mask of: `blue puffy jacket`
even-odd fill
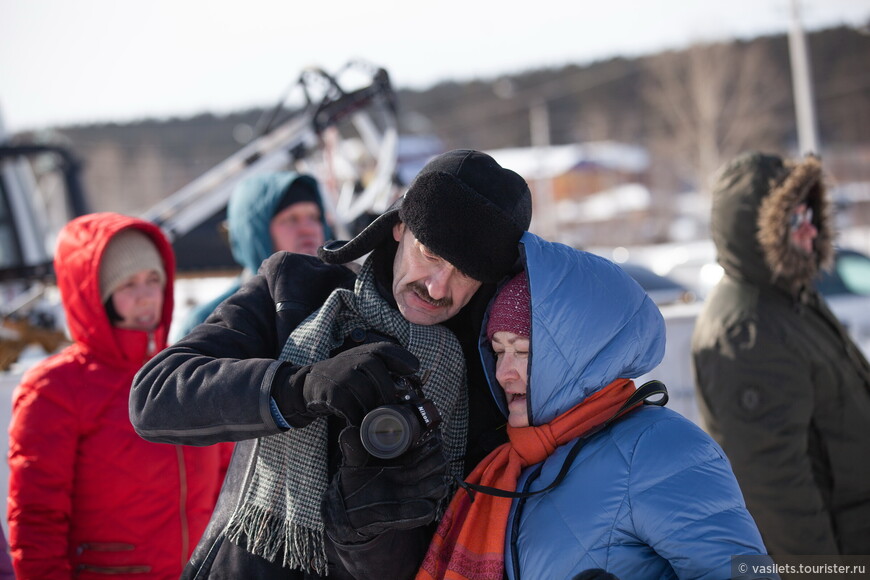
[[[731,556],[742,554],[765,554],[765,548],[723,451],[707,434],[681,415],[662,407],[646,406],[629,413],[608,428],[593,436],[572,462],[566,477],[554,490],[513,502],[506,535],[505,561],[508,578],[570,578],[585,569],[602,568],[623,580],[679,578],[731,578]],[[529,278],[532,317],[529,384],[527,394],[531,425],[545,424],[618,378],[633,378],[649,372],[659,363],[664,353],[665,329],[661,314],[639,285],[611,261],[527,234],[521,239],[521,251]],[[543,463],[525,468],[518,483],[517,491],[539,491],[555,480],[574,442],[562,446]],[[493,394],[504,412],[504,396],[495,379],[495,360],[487,341],[481,337],[481,354]]]

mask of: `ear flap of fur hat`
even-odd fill
[[[105,302],[126,279],[138,272],[144,270],[155,270],[165,284],[166,278],[163,262],[156,247],[148,235],[136,229],[124,229],[113,236],[108,243],[100,262],[99,274],[101,301]]]
[[[348,263],[370,252],[391,235],[391,231],[394,225],[400,221],[398,208],[403,201],[400,197],[388,210],[378,217],[352,239],[348,241],[335,240],[326,243],[318,249],[318,256],[323,262],[331,264],[343,264]]]

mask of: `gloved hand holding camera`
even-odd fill
[[[440,436],[432,436],[399,457],[391,459],[379,459],[373,456],[362,446],[359,427],[349,427],[340,432],[339,443],[343,457],[343,464],[331,482],[322,502],[323,515],[328,531],[335,541],[346,544],[363,542],[389,530],[408,530],[426,525],[434,521],[439,503],[448,493],[447,461],[443,452]]]
[[[422,381],[415,375],[396,378],[396,401],[392,404],[380,406],[366,414],[360,426],[360,437],[364,448],[373,456],[382,459],[393,459],[424,443],[428,438],[434,436],[442,421],[441,415],[433,401],[428,399],[422,388]]]
[[[282,415],[295,427],[304,426],[318,416],[335,415],[342,417],[351,425],[360,425],[366,413],[375,408],[396,401],[396,377],[411,375],[419,369],[419,360],[403,347],[389,342],[376,342],[355,347],[342,352],[333,357],[299,368],[285,384],[276,385],[272,395]]]

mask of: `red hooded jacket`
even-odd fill
[[[145,361],[166,345],[173,307],[174,252],[158,227],[142,220],[111,213],[97,213],[72,220],[60,233],[54,266],[73,344],[27,371],[14,393],[9,452],[10,477],[8,507],[11,554],[18,579],[85,579],[94,578],[177,579],[208,522],[228,463],[229,449],[224,444],[210,447],[190,447],[146,442],[135,433],[128,416],[128,399],[133,377]],[[109,239],[124,228],[136,228],[149,235],[164,260],[166,287],[161,322],[154,332],[126,330],[112,326],[100,298],[99,265]]]

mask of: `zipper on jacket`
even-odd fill
[[[519,562],[518,543],[519,527],[520,519],[528,497],[519,498],[516,509],[514,511],[514,516],[510,526],[510,541],[511,563],[514,573],[514,580],[520,580],[521,578]],[[528,492],[532,483],[539,477],[543,467],[543,461],[528,477],[521,492],[525,493]]]
[[[123,566],[97,566],[85,564],[80,564],[75,569],[79,571],[85,571],[97,574],[111,575],[116,576],[122,574],[143,574],[151,571],[151,567],[143,565]]]
[[[148,360],[156,354],[156,342],[153,331],[149,331],[147,334],[148,339],[147,342],[146,353]]]
[[[76,554],[81,555],[87,550],[96,551],[116,552],[121,551],[131,551],[135,549],[135,546],[131,544],[119,542],[87,542],[79,545],[76,549]]]
[[[180,494],[179,501],[182,548],[181,553],[181,564],[182,570],[188,561],[189,535],[189,531],[188,520],[186,512],[186,500],[188,492],[188,485],[183,450],[181,446],[175,445],[178,461],[179,472]]]

